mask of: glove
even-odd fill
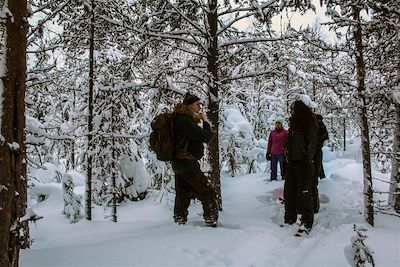
[[[268,154],[266,154],[266,159],[267,161],[271,161],[271,154],[266,153]]]

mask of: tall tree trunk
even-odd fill
[[[26,221],[21,223],[20,218],[25,215],[26,207],[27,187],[26,172],[24,132],[25,126],[25,109],[24,105],[26,74],[27,17],[27,4],[26,0],[4,1],[10,12],[7,16],[5,35],[5,47],[3,56],[5,60],[5,66],[0,66],[4,71],[1,83],[4,85],[0,98],[1,121],[0,130],[0,220],[0,266],[4,267],[13,266],[18,266],[20,247],[29,247],[29,233]]]
[[[255,91],[257,95],[256,117],[257,119],[252,123],[255,125],[254,129],[255,137],[258,139],[265,137],[264,132],[263,126],[261,120],[258,119],[261,118],[262,112],[263,114],[262,108],[264,108],[262,105],[261,101],[262,91],[262,86],[260,80],[257,78],[255,78],[255,80],[253,84],[254,88],[253,86],[254,93]]]
[[[112,188],[112,220],[113,222],[117,222],[117,185],[116,181],[117,179],[116,162],[117,158],[116,153],[116,148],[114,135],[115,131],[114,126],[114,122],[116,114],[115,113],[115,108],[114,104],[116,100],[115,95],[114,97],[114,92],[111,92],[112,107],[111,110],[111,127],[112,155],[111,172],[112,178],[111,176],[112,182],[111,186]]]
[[[93,146],[92,144],[93,132],[92,134],[93,128],[93,97],[94,75],[94,31],[95,33],[94,25],[95,21],[94,16],[94,0],[92,0],[91,3],[92,12],[91,16],[90,35],[89,60],[89,85],[88,108],[89,113],[88,116],[88,140],[87,163],[87,170],[86,193],[86,217],[88,221],[92,219],[92,165],[93,164],[92,157],[92,150]]]
[[[396,125],[394,131],[393,153],[392,162],[391,178],[391,182],[389,190],[390,194],[389,195],[389,200],[388,202],[390,206],[394,207],[395,211],[400,214],[400,190],[399,186],[400,182],[400,104],[396,103],[395,116]]]
[[[217,13],[217,0],[209,0],[208,7],[208,11],[207,15],[209,36],[208,42],[207,69],[210,76],[208,88],[209,92],[209,109],[208,116],[212,124],[212,134],[209,146],[209,159],[212,170],[211,171],[211,179],[217,194],[218,199],[219,209],[222,210],[222,201],[220,183],[220,174],[219,151],[219,131],[218,127],[219,123],[219,109],[218,88],[219,84],[218,75],[218,47],[217,24],[218,20]]]
[[[366,93],[365,82],[365,65],[363,57],[362,32],[359,7],[353,6],[353,20],[358,23],[353,31],[356,49],[355,53],[356,61],[358,99],[360,105],[359,109],[361,124],[361,134],[363,166],[364,182],[364,215],[365,219],[370,225],[374,226],[373,201],[372,179],[371,168],[370,144],[369,137],[369,131],[367,113],[367,106],[365,94]]]
[[[343,151],[346,151],[346,117],[343,117]]]
[[[75,140],[73,140],[69,142],[69,146],[71,151],[70,154],[70,158],[68,159],[69,163],[69,165],[68,165],[70,169],[75,169]],[[73,99],[72,106],[71,110],[75,112],[76,91],[74,89],[73,94]],[[73,122],[74,120],[72,117],[71,121]]]
[[[394,154],[392,158],[391,182],[389,189],[390,195],[389,193],[389,198],[388,202],[390,206],[394,207],[395,211],[400,214],[400,190],[399,186],[400,182],[400,106],[399,99],[395,99],[395,127],[394,131],[393,152]],[[397,66],[396,85],[398,95],[400,92],[400,66]],[[397,34],[397,45],[400,51],[400,31]],[[397,59],[400,60],[399,55],[397,55]]]

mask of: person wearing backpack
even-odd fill
[[[184,224],[187,222],[188,210],[193,193],[201,201],[203,209],[203,217],[207,226],[216,227],[218,223],[218,210],[215,191],[211,183],[210,179],[206,177],[200,168],[199,160],[204,156],[204,143],[210,142],[211,134],[211,127],[206,115],[200,112],[201,107],[200,98],[187,92],[185,96],[183,102],[174,108],[174,116],[173,127],[175,147],[175,157],[171,164],[175,174],[175,186],[176,194],[174,208],[174,222],[180,224]],[[202,123],[202,128],[197,124]]]
[[[287,136],[287,130],[283,128],[284,118],[278,117],[275,121],[275,129],[270,132],[268,142],[267,150],[266,159],[271,161],[271,175],[270,180],[272,181],[277,180],[277,168],[279,163],[280,168],[280,172],[283,180],[285,179],[285,164],[284,151],[285,143]]]
[[[311,109],[301,101],[297,100],[291,106],[290,110],[291,116],[289,120],[290,124],[285,149],[285,157],[287,162],[286,167],[286,174],[284,186],[284,199],[285,211],[284,220],[286,224],[294,224],[297,219],[297,214],[301,213],[301,225],[299,230],[299,234],[304,233],[309,233],[312,228],[314,219],[313,200],[314,162],[314,158],[317,145],[317,134],[318,130],[315,116]]]
[[[319,211],[320,205],[318,187],[318,178],[321,179],[325,178],[325,175],[323,167],[323,155],[322,148],[325,141],[329,139],[329,135],[326,127],[324,123],[323,122],[323,118],[320,114],[315,114],[315,115],[317,122],[318,127],[317,142],[317,146],[315,155],[314,160],[314,173],[315,171],[314,184],[313,197],[314,213],[318,213]]]

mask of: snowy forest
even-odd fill
[[[130,219],[150,216],[146,212],[155,205],[163,211],[153,216],[171,225],[163,232],[152,224],[154,232],[165,233],[179,230],[172,222],[171,202],[174,194],[174,174],[169,162],[159,161],[149,147],[150,125],[154,117],[163,112],[171,112],[176,104],[181,103],[186,92],[199,96],[212,126],[212,135],[202,162],[217,192],[228,231],[244,231],[240,221],[229,225],[231,207],[228,196],[232,189],[224,179],[258,192],[264,208],[269,206],[261,196],[266,191],[258,191],[269,171],[265,157],[268,134],[277,117],[289,118],[289,106],[295,100],[304,97],[314,104],[314,112],[323,116],[330,136],[324,147],[324,156],[335,155],[335,164],[342,158],[351,154],[360,165],[357,175],[361,194],[356,196],[362,216],[361,229],[351,223],[351,230],[354,234],[351,266],[374,266],[373,255],[364,244],[366,227],[370,233],[384,221],[391,225],[399,224],[400,210],[400,2],[396,0],[378,1],[368,0],[125,0],[0,0],[0,235],[0,266],[78,266],[73,261],[36,263],[30,254],[43,238],[43,233],[31,235],[48,219],[39,207],[52,204],[67,224],[71,232],[88,231],[99,221],[109,223],[101,231],[128,230],[127,213],[132,212]],[[252,247],[240,259],[232,258],[224,262],[197,262],[190,265],[184,261],[149,261],[125,262],[118,260],[98,264],[84,259],[80,266],[306,266],[307,262],[292,261],[284,262],[262,261],[261,256],[249,262]],[[394,266],[400,263],[399,226],[392,233],[395,246],[392,261],[377,258],[381,266]],[[250,177],[261,177],[259,186],[249,187],[246,181]],[[316,16],[317,10],[324,16],[308,24],[302,22],[307,17]],[[333,175],[321,182],[321,190],[337,176]],[[279,204],[273,202],[275,215],[281,217]],[[327,162],[328,173],[337,167]],[[173,243],[183,242],[170,234]],[[312,247],[306,244],[301,253]],[[62,225],[60,221],[52,221],[53,225]],[[224,241],[223,247],[235,241]],[[218,231],[198,227],[202,231]],[[146,247],[148,239],[140,239]]]

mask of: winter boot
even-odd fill
[[[182,216],[175,215],[174,218],[174,222],[178,224],[179,225],[183,225],[187,223],[187,218]]]
[[[303,224],[299,227],[298,231],[295,234],[296,237],[300,237],[306,235],[308,235],[311,231],[311,227],[308,227]]]
[[[206,226],[211,227],[217,227],[218,225],[218,212],[214,211],[213,213],[207,216],[204,216],[204,219]]]
[[[296,223],[296,220],[292,220],[286,219],[284,221],[285,224],[292,225]]]
[[[206,221],[205,222],[206,226],[216,228],[218,225],[218,221],[213,219],[214,218],[208,218],[204,220]]]
[[[299,233],[308,234],[310,233],[312,228],[307,226],[308,225],[302,224],[301,224],[298,231]]]

